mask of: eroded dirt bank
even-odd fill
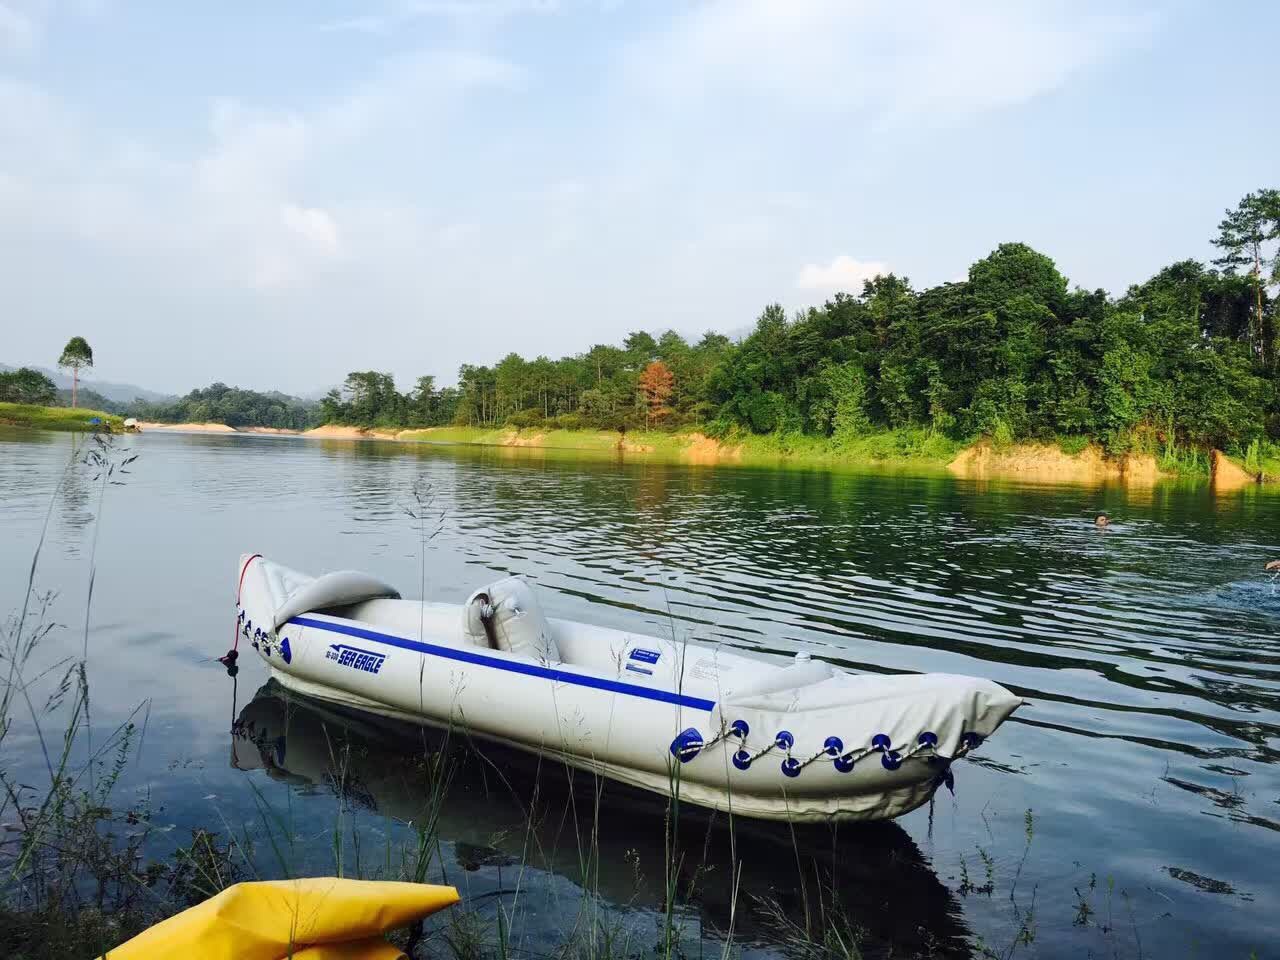
[[[1221,450],[1212,450],[1211,455],[1211,482],[1215,492],[1232,492],[1260,482],[1260,477],[1248,472],[1229,458]]]
[[[1148,455],[1108,458],[1098,446],[1091,444],[1079,453],[1070,454],[1053,444],[1019,444],[996,450],[990,443],[979,443],[962,451],[947,467],[953,474],[970,479],[1013,478],[1049,483],[1072,483],[1095,484],[1107,482],[1121,482],[1139,485],[1151,485],[1163,476],[1154,458]]]

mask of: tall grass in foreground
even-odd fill
[[[90,553],[82,656],[36,667],[36,657],[58,626],[52,618],[54,594],[38,592],[35,578],[57,493],[72,470],[84,469],[98,485],[99,514],[109,485],[118,483],[135,457],[118,455],[109,437],[94,433],[86,439],[76,438],[50,497],[25,584],[20,610],[5,621],[0,637],[4,684],[0,689],[0,748],[7,748],[19,731],[36,750],[42,774],[37,784],[18,779],[8,767],[0,768],[0,820],[13,820],[0,845],[0,941],[10,957],[50,956],[68,947],[102,949],[144,926],[155,913],[157,872],[139,872],[140,852],[146,840],[149,812],[141,805],[114,812],[108,803],[140,732],[136,721],[141,708],[95,744],[91,722],[87,657],[95,555]],[[47,723],[59,718],[64,729],[55,736],[46,730]],[[36,692],[43,681],[52,687],[42,702]]]

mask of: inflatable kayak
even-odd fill
[[[853,675],[801,654],[793,662],[773,663],[692,641],[683,643],[543,615],[531,586],[519,578],[508,578],[477,591],[461,605],[401,599],[395,588],[368,575],[345,570],[313,578],[253,554],[240,558],[237,594],[237,636],[257,651],[283,686],[320,700],[514,746],[647,790],[743,816],[796,821],[889,819],[923,805],[951,775],[950,763],[981,744],[1023,701],[991,680],[941,674],[887,676]]]

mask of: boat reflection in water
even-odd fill
[[[307,791],[323,785],[350,805],[402,823],[435,821],[444,857],[476,879],[470,883],[446,862],[449,882],[458,883],[467,907],[468,890],[512,891],[518,882],[527,903],[540,877],[588,889],[621,911],[663,910],[669,805],[663,798],[567,769],[553,760],[470,740],[457,731],[447,733],[338,709],[306,699],[270,680],[238,714],[232,729],[232,766],[257,771]],[[817,937],[823,924],[857,932],[865,956],[970,956],[959,904],[937,877],[910,836],[894,822],[803,826],[738,818],[731,829],[726,816],[686,805],[679,813],[679,891],[709,933],[727,930],[732,918],[735,943],[766,947],[794,939],[808,925]],[[735,855],[739,869],[737,909],[732,915]],[[558,903],[572,920],[573,904]],[[486,872],[498,882],[478,883]]]

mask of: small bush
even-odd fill
[[[529,409],[525,409],[512,414],[506,420],[507,426],[519,429],[536,427],[541,426],[546,422],[540,411]]]
[[[1057,436],[1057,444],[1064,454],[1073,456],[1082,453],[1088,446],[1090,442],[1090,438],[1082,435]]]

